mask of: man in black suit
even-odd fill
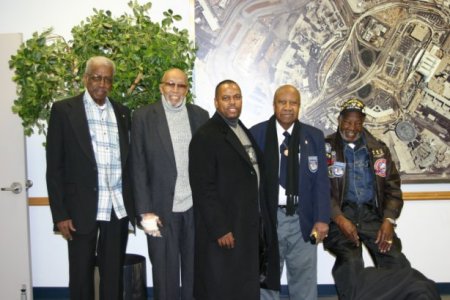
[[[174,300],[178,299],[189,300],[193,299],[194,234],[194,218],[192,206],[192,195],[189,182],[188,165],[188,147],[193,133],[210,117],[206,111],[195,105],[186,103],[186,96],[189,90],[187,74],[176,67],[165,71],[160,84],[161,100],[136,110],[133,115],[131,159],[134,193],[136,201],[137,214],[142,217],[142,225],[147,235],[148,250],[152,266],[153,288],[153,295],[155,300]]]
[[[86,90],[83,94],[54,103],[51,112],[47,137],[47,186],[51,211],[56,230],[68,241],[70,290],[70,299],[94,299],[94,268],[97,262],[100,275],[100,299],[123,299],[123,264],[128,236],[128,226],[131,221],[134,225],[134,207],[128,173],[128,159],[130,120],[130,111],[124,106],[109,99],[108,94],[112,87],[115,65],[111,60],[105,57],[98,56],[88,59],[83,80]]]
[[[196,132],[192,140],[189,149],[189,173],[193,196],[196,234],[195,239],[194,294],[196,300],[259,299],[260,279],[259,251],[260,241],[260,219],[265,228],[272,228],[272,233],[276,232],[273,225],[265,217],[266,207],[260,192],[260,165],[262,161],[255,142],[250,133],[239,119],[242,106],[242,94],[239,86],[233,80],[225,80],[217,85],[215,95],[216,114]],[[276,235],[271,238],[268,234],[268,243],[277,243]],[[274,286],[279,287],[279,273],[276,272]],[[275,259],[277,267],[279,261]]]

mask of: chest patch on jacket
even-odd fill
[[[378,176],[382,177],[386,177],[386,159],[384,158],[380,158],[375,161],[374,166],[375,174]]]
[[[317,172],[318,168],[318,157],[316,156],[308,156],[308,165],[310,172],[314,173]]]
[[[334,162],[333,165],[329,166],[328,168],[328,172],[329,178],[341,177],[344,175],[345,171],[345,163],[343,162]]]

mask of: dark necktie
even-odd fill
[[[286,137],[285,138],[280,146],[280,167],[279,182],[281,186],[285,189],[286,189],[287,166],[289,140],[291,136],[290,136],[289,132],[286,131],[282,134]]]
[[[287,176],[289,148],[289,143],[291,136],[286,130],[283,134],[285,138],[283,142],[280,146],[280,169],[279,182],[281,186],[285,189],[287,189]],[[286,216],[290,216],[295,214],[294,195],[289,195],[288,192],[290,191],[286,191],[287,196],[286,201]]]

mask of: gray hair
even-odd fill
[[[116,68],[114,62],[110,59],[106,57],[102,56],[95,56],[90,58],[89,58],[86,64],[85,74],[91,74],[92,69],[94,65],[104,65],[108,67],[111,67],[113,71],[113,76],[115,73]]]

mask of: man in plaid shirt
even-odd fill
[[[98,264],[100,276],[100,299],[123,299],[123,264],[128,236],[128,228],[130,221],[134,226],[134,207],[128,174],[128,157],[130,121],[130,110],[107,97],[112,88],[115,66],[111,60],[105,57],[97,56],[88,60],[83,78],[86,91],[79,95],[53,104],[49,124],[47,139],[47,184],[50,206],[55,228],[68,241],[70,289],[70,299],[94,299],[94,266]]]

